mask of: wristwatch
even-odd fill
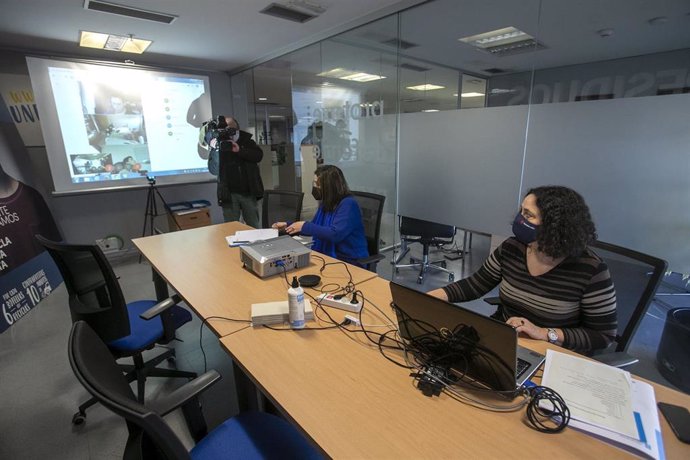
[[[551,328],[547,328],[547,339],[549,343],[555,344],[558,340],[558,334],[555,329]]]

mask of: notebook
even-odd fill
[[[476,348],[484,351],[480,354],[476,353],[471,359],[450,365],[453,371],[491,389],[501,391],[512,391],[519,387],[534,374],[545,359],[543,355],[518,345],[517,333],[511,326],[467,309],[404,286],[390,282],[394,310],[397,317],[400,337],[408,343],[423,336],[428,336],[429,326],[436,330],[453,331],[460,325],[471,328],[475,331]]]

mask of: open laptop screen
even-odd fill
[[[390,286],[401,338],[418,350],[419,358],[428,361],[430,351],[445,351],[445,355],[431,357],[433,362],[445,361],[456,375],[478,382],[492,389],[502,391],[511,391],[516,389],[517,344],[517,332],[511,327],[501,322],[401,285],[391,282]],[[435,346],[434,342],[450,342],[450,346]]]

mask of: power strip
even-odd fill
[[[344,296],[338,299],[332,294],[325,293],[318,296],[317,300],[320,304],[348,311],[357,313],[361,310],[362,306],[361,300],[359,300],[355,303],[351,303],[351,298]]]

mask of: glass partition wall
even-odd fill
[[[267,188],[305,191],[305,218],[316,206],[309,193],[314,168],[321,163],[341,166],[352,189],[386,195],[381,247],[394,245],[397,215],[402,214],[490,234],[510,235],[510,223],[524,192],[535,185],[562,184],[579,190],[590,205],[601,239],[662,257],[677,271],[690,271],[690,246],[684,243],[690,223],[690,130],[686,129],[690,113],[690,7],[686,0],[541,1],[537,0],[434,0],[314,44],[232,76],[233,103],[240,122],[254,134],[272,160],[261,168]]]

